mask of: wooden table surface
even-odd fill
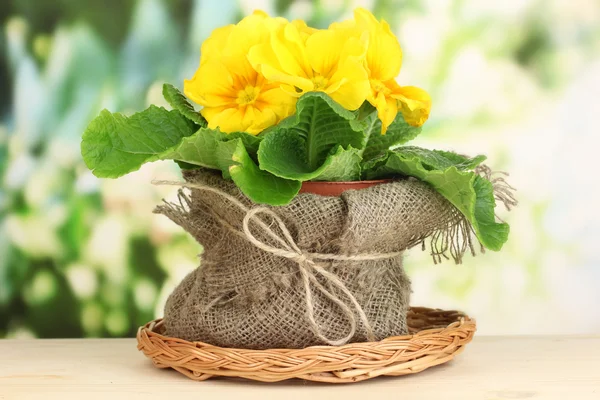
[[[550,337],[477,337],[452,363],[433,368],[416,375],[401,377],[382,377],[360,383],[339,385],[311,383],[296,380],[271,384],[232,379],[217,379],[197,383],[174,371],[157,369],[136,349],[135,339],[25,340],[0,340],[0,400],[59,399],[69,400],[118,399],[173,400],[186,399],[328,399],[404,399],[459,399],[464,400],[531,399],[600,400],[600,336]]]

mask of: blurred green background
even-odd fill
[[[165,217],[152,214],[152,208],[164,198],[174,198],[174,188],[151,186],[151,179],[179,179],[177,167],[171,162],[155,163],[116,181],[96,179],[86,168],[79,155],[79,139],[86,125],[102,108],[129,113],[153,103],[164,105],[160,92],[163,81],[179,85],[197,68],[201,42],[218,26],[234,22],[256,8],[292,19],[303,18],[316,27],[326,27],[330,22],[349,17],[355,5],[369,8],[391,23],[404,49],[404,65],[398,82],[427,89],[433,97],[432,114],[418,145],[489,155],[490,166],[511,172],[511,183],[517,187],[521,204],[513,213],[499,212],[512,226],[511,238],[503,251],[469,258],[459,267],[448,262],[434,267],[427,255],[414,248],[405,261],[414,285],[413,304],[462,309],[477,317],[482,334],[573,333],[600,333],[600,260],[596,248],[600,240],[600,198],[596,160],[600,106],[600,2],[579,0],[461,0],[332,1],[204,0],[3,0],[0,4],[0,300],[0,337],[103,337],[133,336],[138,326],[162,314],[162,306],[173,287],[198,264],[199,245]]]

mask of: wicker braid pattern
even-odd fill
[[[391,337],[377,342],[352,343],[341,346],[314,346],[301,349],[284,349],[258,350],[223,348],[200,342],[190,342],[180,339],[163,336],[164,329],[161,319],[150,322],[139,329],[137,334],[138,348],[159,368],[172,368],[192,379],[200,381],[219,376],[240,377],[257,381],[272,382],[295,378],[330,383],[347,383],[361,381],[383,375],[394,376],[413,374],[448,361],[464,350],[464,346],[471,341],[476,330],[476,321],[457,311],[448,311],[418,307],[412,307],[407,315],[409,330],[412,335]]]

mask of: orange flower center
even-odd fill
[[[251,86],[249,85],[243,89],[238,92],[236,102],[240,105],[246,105],[253,104],[259,96],[260,92],[260,87]]]

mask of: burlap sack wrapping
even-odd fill
[[[265,211],[256,214],[246,223],[254,238],[270,250],[261,249],[244,234],[243,223],[249,209],[258,207],[245,197],[235,185],[211,171],[195,170],[184,173],[191,196],[180,190],[178,204],[166,203],[156,209],[187,230],[204,247],[200,267],[188,275],[172,293],[165,306],[164,321],[167,335],[193,341],[203,341],[217,346],[256,349],[281,348],[302,348],[315,345],[376,340],[407,333],[406,314],[409,306],[410,282],[403,269],[401,252],[431,237],[431,251],[436,259],[446,252],[458,260],[471,245],[470,227],[459,212],[430,186],[415,179],[405,179],[361,190],[344,192],[340,197],[328,197],[311,194],[300,194],[287,206],[265,208],[277,214],[295,244],[287,245],[269,235],[264,226],[288,243],[277,221]],[[314,253],[363,258],[373,254],[384,255],[378,259],[341,260],[311,259]],[[227,199],[227,195],[235,197],[247,210]],[[299,254],[284,249],[297,246]],[[307,262],[326,272],[320,273]],[[274,249],[281,249],[281,254],[274,254]]]

